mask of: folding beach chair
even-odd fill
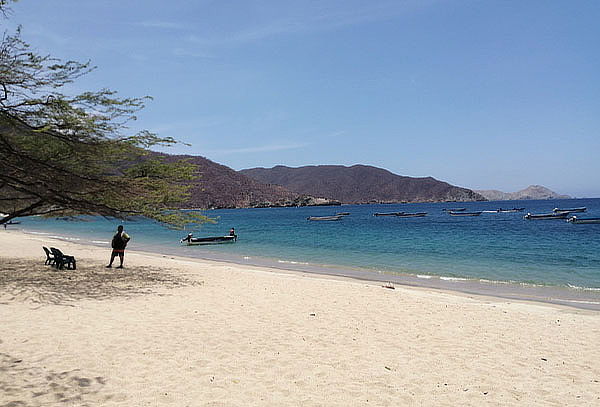
[[[65,267],[68,269],[76,270],[76,261],[74,256],[66,255],[62,253],[59,249],[51,247],[50,250],[54,256],[55,261],[55,265],[58,269],[62,269]]]
[[[55,259],[48,248],[43,246],[43,249],[46,255],[45,265],[54,265],[55,263]]]

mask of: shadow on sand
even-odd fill
[[[4,258],[0,267],[0,304],[7,304],[13,302],[29,302],[41,305],[49,304],[56,305],[73,305],[74,301],[85,299],[103,300],[118,297],[127,297],[146,294],[158,294],[158,290],[203,284],[193,280],[174,274],[170,269],[151,267],[133,267],[120,270],[106,269],[103,264],[90,264],[83,261],[77,270],[60,270],[29,260]]]

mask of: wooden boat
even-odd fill
[[[314,221],[336,221],[340,220],[345,216],[343,215],[335,215],[333,216],[312,216],[307,218],[307,220]]]
[[[511,213],[523,211],[526,208],[515,208],[509,209],[497,208],[499,209],[491,210],[484,210],[481,212],[486,213]]]
[[[578,218],[575,216],[571,216],[567,221],[574,224],[600,224],[600,218]]]
[[[337,215],[335,216],[347,216],[351,214],[348,212],[340,212],[335,214]]]
[[[443,209],[443,211],[450,212],[461,212],[466,210],[466,208],[451,208],[449,209]]]
[[[505,209],[499,208],[498,211],[498,213],[507,213],[520,212],[524,210],[526,208],[519,208]]]
[[[214,244],[229,243],[233,243],[237,241],[237,235],[218,236],[212,237],[202,237],[204,238],[193,237],[193,234],[189,233],[186,237],[181,239],[179,243],[184,243],[188,245],[205,245]]]
[[[567,212],[557,212],[557,213],[535,214],[528,213],[524,217],[524,219],[531,220],[536,220],[555,219],[566,219],[569,213]]]
[[[482,211],[468,212],[457,212],[451,211],[449,212],[450,216],[477,216],[481,215]]]
[[[374,213],[373,216],[399,216],[405,213],[403,212],[389,212],[387,213]]]
[[[557,213],[562,212],[568,212],[577,213],[584,212],[588,209],[585,207],[579,207],[575,208],[565,208],[563,209],[559,208],[555,208],[554,207],[553,212]]]
[[[402,213],[395,216],[399,217],[403,217],[405,218],[412,217],[423,217],[427,215],[427,212],[419,212],[415,213]]]

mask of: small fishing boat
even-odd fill
[[[237,235],[232,235],[209,237],[205,237],[201,238],[197,237],[193,237],[193,233],[189,233],[186,237],[181,239],[179,243],[184,243],[188,245],[188,246],[193,245],[205,245],[214,244],[229,243],[233,243],[237,241]]]
[[[423,217],[427,215],[427,212],[418,212],[416,213],[402,213],[395,216],[400,217],[407,218],[410,217]]]
[[[333,216],[311,216],[307,218],[307,220],[312,221],[337,221],[341,220],[344,216],[345,215],[335,215]]]
[[[522,218],[529,220],[536,220],[555,219],[566,219],[569,213],[567,212],[557,212],[557,213],[535,214],[528,213]]]
[[[520,208],[504,209],[500,208],[496,211],[499,213],[509,213],[520,212],[524,210],[526,208]]]
[[[449,209],[443,209],[443,211],[448,212],[461,212],[466,210],[466,208],[451,208]]]
[[[482,211],[468,212],[457,212],[451,211],[449,212],[450,216],[477,216],[481,215]]]
[[[335,216],[347,216],[351,214],[348,212],[340,212],[335,214],[337,215]]]
[[[374,213],[373,216],[399,216],[405,213],[403,212],[388,212],[386,213]]]
[[[569,218],[566,221],[574,224],[600,224],[600,218],[577,218],[577,216],[573,216]]]
[[[588,209],[585,207],[578,207],[574,208],[562,208],[564,209],[559,208],[555,208],[554,207],[553,212],[558,213],[562,212],[566,212],[577,213],[584,212]]]

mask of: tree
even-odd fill
[[[174,144],[175,140],[144,131],[129,136],[127,124],[136,119],[135,115],[149,98],[120,98],[115,91],[106,89],[69,96],[61,92],[65,86],[95,69],[89,62],[65,61],[36,53],[21,37],[20,27],[14,34],[4,34],[0,43],[0,211],[9,215],[0,219],[0,225],[16,217],[36,215],[64,215],[89,214],[120,218],[141,215],[172,225],[180,226],[190,222],[202,222],[208,219],[195,213],[172,210],[184,203],[188,197],[189,181],[196,176],[194,166],[183,161],[173,163],[164,161],[164,156],[150,151],[151,147]],[[0,0],[0,12],[6,14],[8,0]]]

